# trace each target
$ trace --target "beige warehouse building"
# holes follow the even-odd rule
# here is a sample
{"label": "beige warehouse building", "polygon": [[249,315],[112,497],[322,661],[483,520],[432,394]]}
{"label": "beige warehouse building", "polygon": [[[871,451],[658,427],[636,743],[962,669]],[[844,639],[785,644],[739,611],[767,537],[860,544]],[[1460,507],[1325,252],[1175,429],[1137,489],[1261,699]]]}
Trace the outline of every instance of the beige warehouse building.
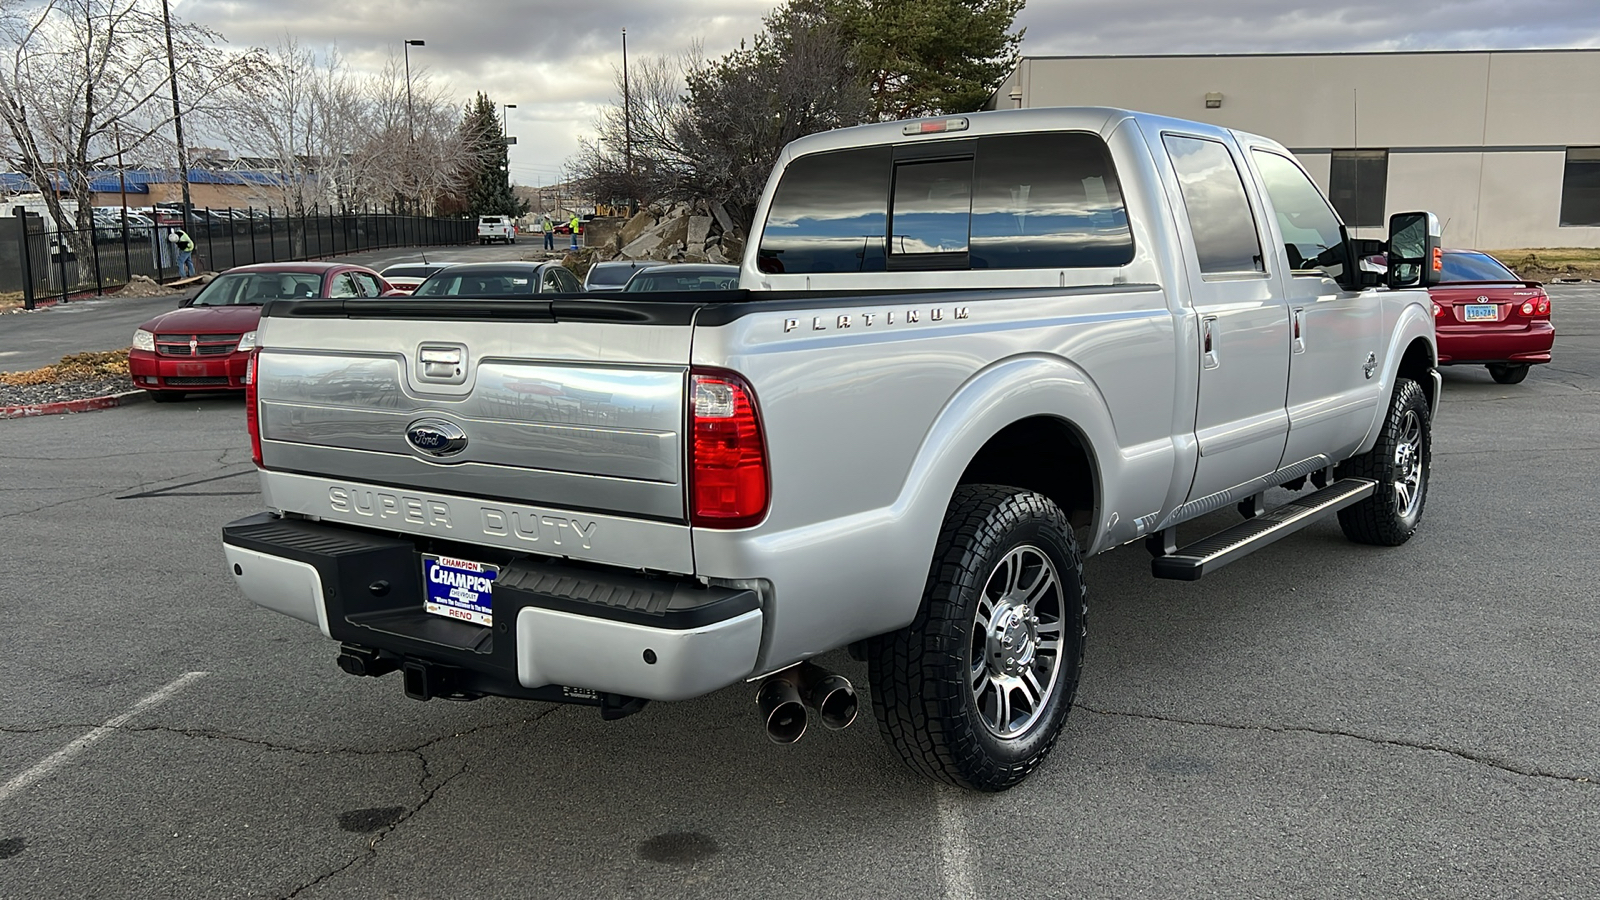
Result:
{"label": "beige warehouse building", "polygon": [[1445,224],[1446,246],[1497,249],[1533,247],[1600,247],[1600,50],[1565,50],[1067,57],[1026,57],[990,100],[990,108],[1094,105],[1128,108],[1218,124],[1268,136],[1290,147],[1360,236],[1381,238],[1387,213],[1418,209],[1434,210]]}

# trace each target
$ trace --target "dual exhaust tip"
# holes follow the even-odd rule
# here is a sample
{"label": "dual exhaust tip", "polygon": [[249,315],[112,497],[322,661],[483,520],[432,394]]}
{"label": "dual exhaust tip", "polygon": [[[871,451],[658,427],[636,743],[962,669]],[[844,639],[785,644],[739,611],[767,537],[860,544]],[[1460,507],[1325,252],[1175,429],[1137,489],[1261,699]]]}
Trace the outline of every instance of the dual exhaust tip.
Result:
{"label": "dual exhaust tip", "polygon": [[811,712],[815,712],[825,727],[831,730],[839,730],[849,726],[855,719],[859,710],[858,698],[849,680],[810,662],[805,662],[767,677],[758,690],[756,699],[769,739],[775,743],[788,744],[798,741],[805,732]]}

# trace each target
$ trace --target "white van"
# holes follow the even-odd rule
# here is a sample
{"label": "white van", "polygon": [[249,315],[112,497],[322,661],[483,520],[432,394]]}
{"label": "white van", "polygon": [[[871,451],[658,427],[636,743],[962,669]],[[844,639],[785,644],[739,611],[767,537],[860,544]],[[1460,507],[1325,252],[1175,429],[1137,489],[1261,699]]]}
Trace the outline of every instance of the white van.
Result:
{"label": "white van", "polygon": [[479,217],[478,230],[478,235],[481,245],[499,241],[514,244],[516,239],[516,227],[512,217],[501,215],[487,215]]}

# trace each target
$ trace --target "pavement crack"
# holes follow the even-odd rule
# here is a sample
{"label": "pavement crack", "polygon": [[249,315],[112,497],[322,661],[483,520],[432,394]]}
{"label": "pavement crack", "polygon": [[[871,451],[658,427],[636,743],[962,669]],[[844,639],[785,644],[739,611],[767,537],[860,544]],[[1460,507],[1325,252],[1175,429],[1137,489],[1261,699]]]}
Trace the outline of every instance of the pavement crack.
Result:
{"label": "pavement crack", "polygon": [[1251,732],[1281,734],[1305,734],[1352,739],[1375,745],[1446,754],[1460,759],[1515,775],[1580,784],[1592,784],[1600,782],[1600,778],[1546,771],[1513,763],[1474,751],[1434,743],[1386,738],[1337,729],[1286,725],[1250,724],[1183,718],[1144,713],[1102,709],[1076,702],[1075,707],[1100,716],[1132,719]]}
{"label": "pavement crack", "polygon": [[309,890],[332,879],[359,864],[377,859],[380,845],[386,837],[427,807],[442,790],[469,770],[470,764],[464,760],[447,775],[438,775],[426,752],[441,744],[492,730],[528,725],[535,725],[562,707],[554,705],[538,714],[507,721],[499,721],[438,737],[415,746],[385,752],[411,755],[417,759],[423,771],[416,784],[422,797],[392,822],[373,835],[363,850],[350,859],[284,895],[282,900],[293,900]]}

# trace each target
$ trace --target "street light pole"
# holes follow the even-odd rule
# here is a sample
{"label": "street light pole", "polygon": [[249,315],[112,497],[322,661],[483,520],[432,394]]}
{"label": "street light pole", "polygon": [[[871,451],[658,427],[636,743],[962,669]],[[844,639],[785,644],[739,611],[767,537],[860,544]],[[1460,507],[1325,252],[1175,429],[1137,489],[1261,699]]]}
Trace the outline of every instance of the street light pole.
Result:
{"label": "street light pole", "polygon": [[425,46],[425,41],[419,39],[413,40],[409,39],[404,41],[405,68],[407,96],[408,122],[408,138],[414,144],[414,116],[412,94],[412,81],[409,66],[409,46]]}
{"label": "street light pole", "polygon": [[[409,46],[426,46],[425,41],[420,39],[408,39],[403,41],[403,49],[405,60],[405,69],[407,105],[408,145],[406,156],[406,167],[405,178],[408,183],[407,187],[415,190],[414,176],[416,163],[415,158],[414,114],[412,94],[412,80],[409,67]],[[414,206],[419,198],[414,195],[411,199]]]}
{"label": "street light pole", "polygon": [[503,104],[502,131],[502,138],[508,137],[508,128],[509,110],[517,108],[517,104]]}
{"label": "street light pole", "polygon": [[169,79],[177,146],[177,159],[179,164],[182,193],[181,221],[183,230],[187,233],[190,223],[191,197],[187,156],[182,126],[178,87],[176,81],[175,55],[170,20],[170,14],[167,0],[162,0],[162,8],[169,69]]}
{"label": "street light pole", "polygon": [[631,94],[629,82],[627,59],[626,40],[627,35],[626,28],[622,28],[622,52],[624,83],[625,136],[625,158],[630,177],[632,172],[631,151]]}

